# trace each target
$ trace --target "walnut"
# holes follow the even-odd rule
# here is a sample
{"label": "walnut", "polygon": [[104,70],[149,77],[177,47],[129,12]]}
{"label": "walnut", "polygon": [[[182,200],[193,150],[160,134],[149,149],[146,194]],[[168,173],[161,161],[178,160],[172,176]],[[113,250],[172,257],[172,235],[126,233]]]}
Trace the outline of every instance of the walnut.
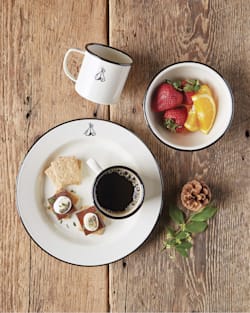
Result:
{"label": "walnut", "polygon": [[205,207],[210,201],[211,199],[211,192],[209,188],[203,181],[193,180],[184,185],[182,189],[181,195],[181,199],[183,206],[189,210],[194,211],[198,211]]}

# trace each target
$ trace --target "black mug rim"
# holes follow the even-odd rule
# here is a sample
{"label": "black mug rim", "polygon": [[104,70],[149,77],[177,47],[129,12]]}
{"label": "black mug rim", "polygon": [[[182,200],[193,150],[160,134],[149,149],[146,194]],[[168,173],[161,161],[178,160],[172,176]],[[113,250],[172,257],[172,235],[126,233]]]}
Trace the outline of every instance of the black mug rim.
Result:
{"label": "black mug rim", "polygon": [[[95,179],[94,184],[92,190],[92,196],[94,204],[97,210],[104,215],[109,218],[114,219],[122,219],[127,218],[135,214],[141,207],[144,202],[145,196],[145,188],[144,184],[142,180],[136,171],[126,166],[120,165],[115,165],[104,169],[99,173]],[[119,216],[115,216],[109,215],[107,211],[102,210],[102,208],[100,208],[96,200],[95,192],[97,183],[99,179],[105,172],[115,168],[121,168],[127,170],[131,172],[136,176],[140,183],[142,187],[143,194],[140,202],[136,209],[135,209],[131,212],[125,215]]]}
{"label": "black mug rim", "polygon": [[[85,46],[85,50],[92,55],[106,62],[111,63],[116,65],[125,66],[132,66],[133,62],[133,58],[127,53],[121,50],[111,46],[104,44],[98,43],[94,43],[95,42],[91,43],[87,43]],[[101,56],[90,50],[91,45],[92,46],[99,46],[113,50],[122,54],[130,59],[130,62],[123,62],[123,63],[112,61]]]}

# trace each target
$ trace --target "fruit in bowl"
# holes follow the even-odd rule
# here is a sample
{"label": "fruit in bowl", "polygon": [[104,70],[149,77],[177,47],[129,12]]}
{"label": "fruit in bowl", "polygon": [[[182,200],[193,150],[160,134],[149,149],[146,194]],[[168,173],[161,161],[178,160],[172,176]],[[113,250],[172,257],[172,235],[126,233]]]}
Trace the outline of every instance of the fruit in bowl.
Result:
{"label": "fruit in bowl", "polygon": [[173,64],[164,68],[154,76],[147,88],[144,98],[143,104],[144,116],[148,126],[152,133],[163,143],[168,146],[178,150],[189,151],[194,151],[206,148],[220,139],[229,127],[231,123],[234,109],[232,92],[228,84],[222,76],[215,70],[208,65],[197,62],[186,61]]}
{"label": "fruit in bowl", "polygon": [[175,81],[167,80],[158,86],[154,94],[152,104],[152,108],[154,112],[164,112],[163,118],[164,126],[172,132],[183,133],[181,132],[189,131],[193,132],[199,130],[205,134],[208,134],[212,127],[216,116],[216,105],[211,90],[208,85],[202,84],[196,79],[186,79],[184,80],[179,80]]}

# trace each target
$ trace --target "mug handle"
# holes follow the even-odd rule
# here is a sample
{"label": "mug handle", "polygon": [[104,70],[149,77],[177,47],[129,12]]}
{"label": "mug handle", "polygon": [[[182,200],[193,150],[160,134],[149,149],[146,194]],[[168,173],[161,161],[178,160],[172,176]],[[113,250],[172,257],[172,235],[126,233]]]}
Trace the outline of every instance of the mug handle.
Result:
{"label": "mug handle", "polygon": [[90,169],[91,168],[97,175],[104,170],[103,169],[100,165],[99,165],[95,159],[91,158],[89,158],[86,162]]}
{"label": "mug handle", "polygon": [[74,82],[78,81],[77,80],[77,79],[73,77],[69,70],[67,66],[67,60],[70,53],[73,52],[79,53],[83,55],[85,55],[85,52],[77,48],[70,48],[66,53],[64,57],[63,64],[63,69],[67,77],[70,79]]}

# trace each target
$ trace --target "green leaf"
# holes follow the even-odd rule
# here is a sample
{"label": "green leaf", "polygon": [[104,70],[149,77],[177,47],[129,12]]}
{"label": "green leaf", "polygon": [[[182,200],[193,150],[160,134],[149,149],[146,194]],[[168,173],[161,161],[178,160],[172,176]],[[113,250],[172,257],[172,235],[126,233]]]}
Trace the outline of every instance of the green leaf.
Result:
{"label": "green leaf", "polygon": [[198,80],[193,79],[190,79],[186,80],[186,82],[192,85],[195,85],[197,81]]}
{"label": "green leaf", "polygon": [[191,216],[190,220],[193,221],[201,222],[202,221],[207,221],[207,220],[215,215],[217,211],[217,208],[209,206],[206,206],[202,211]]}
{"label": "green leaf", "polygon": [[185,85],[184,89],[183,87],[184,92],[190,92],[194,90],[194,89],[193,85],[188,84],[186,85]]}
{"label": "green leaf", "polygon": [[202,222],[192,221],[186,225],[186,231],[193,233],[199,233],[204,231],[207,227],[207,223],[206,222]]}
{"label": "green leaf", "polygon": [[56,200],[56,196],[52,196],[52,197],[48,199],[49,204],[53,205]]}
{"label": "green leaf", "polygon": [[186,249],[179,246],[177,246],[176,249],[176,251],[180,253],[182,256],[187,257],[188,257],[188,253]]}
{"label": "green leaf", "polygon": [[173,87],[177,90],[181,90],[179,91],[183,90],[179,87],[181,87],[181,81],[179,80],[175,81],[174,81],[172,85],[173,85]]}
{"label": "green leaf", "polygon": [[167,228],[166,226],[166,233],[167,237],[171,237],[171,238],[175,237],[175,233],[173,229],[172,228],[168,226]]}
{"label": "green leaf", "polygon": [[183,87],[184,92],[189,92],[193,91],[196,92],[200,89],[200,85],[199,80],[192,79],[185,81],[187,82],[184,88]]}
{"label": "green leaf", "polygon": [[179,209],[176,207],[171,205],[169,209],[169,214],[171,218],[175,223],[182,224],[184,223],[184,219],[183,212]]}
{"label": "green leaf", "polygon": [[168,239],[162,243],[166,246],[170,246],[173,247],[177,245],[176,240],[174,239]]}
{"label": "green leaf", "polygon": [[192,243],[185,241],[182,242],[182,243],[178,245],[179,248],[188,249],[190,249],[192,247]]}
{"label": "green leaf", "polygon": [[200,85],[196,85],[193,87],[193,91],[197,92],[200,88]]}
{"label": "green leaf", "polygon": [[201,86],[199,80],[196,80],[194,86],[194,90],[195,92],[199,90]]}
{"label": "green leaf", "polygon": [[196,86],[200,85],[199,80],[195,79],[190,79],[186,80],[187,83],[191,85]]}
{"label": "green leaf", "polygon": [[165,83],[172,85],[176,90],[181,91],[182,91],[181,82],[181,80],[173,81],[167,79],[166,78]]}
{"label": "green leaf", "polygon": [[181,231],[181,232],[177,234],[175,238],[177,239],[181,239],[179,240],[187,238],[189,234],[187,232],[183,231]]}
{"label": "green leaf", "polygon": [[166,78],[165,83],[172,85],[173,83],[171,80],[167,79]]}
{"label": "green leaf", "polygon": [[174,133],[176,132],[176,130],[179,126],[175,121],[175,120],[170,118],[166,118],[164,121],[164,126],[170,131]]}

